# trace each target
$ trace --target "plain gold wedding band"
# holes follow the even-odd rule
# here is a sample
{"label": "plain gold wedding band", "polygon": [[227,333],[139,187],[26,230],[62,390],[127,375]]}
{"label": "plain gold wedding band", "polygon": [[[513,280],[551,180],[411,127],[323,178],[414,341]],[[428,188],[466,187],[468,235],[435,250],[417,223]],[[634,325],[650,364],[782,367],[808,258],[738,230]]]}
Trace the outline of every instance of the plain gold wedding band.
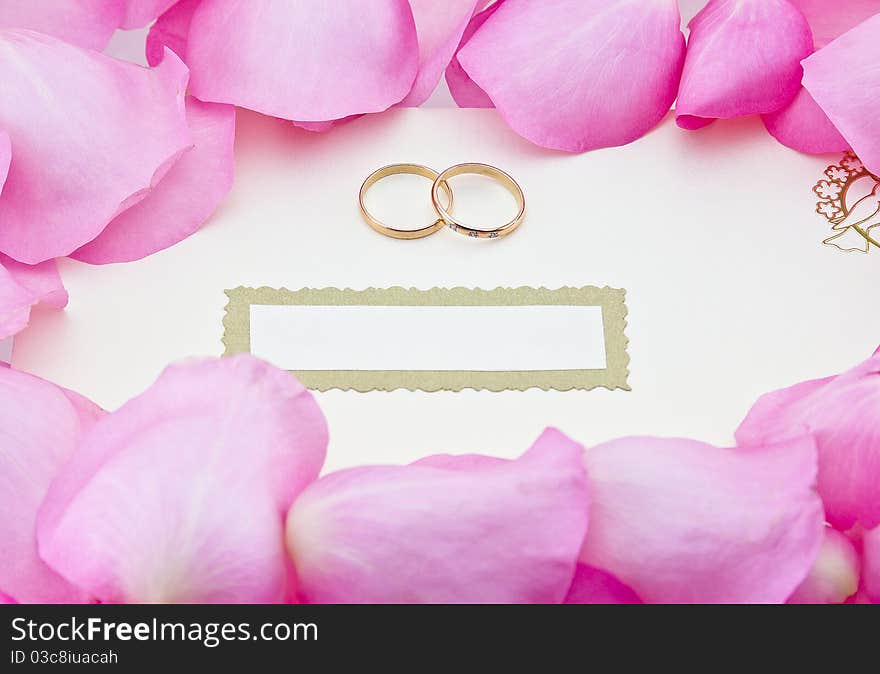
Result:
{"label": "plain gold wedding band", "polygon": [[[505,237],[515,231],[524,220],[526,207],[524,193],[519,184],[507,173],[493,166],[480,163],[464,163],[448,168],[436,177],[432,189],[432,202],[435,209],[442,219],[452,230],[471,237],[493,239]],[[501,226],[490,230],[479,229],[466,225],[454,217],[451,213],[452,208],[451,199],[448,206],[444,207],[440,200],[440,193],[441,189],[448,192],[448,179],[464,174],[474,174],[488,177],[498,182],[508,190],[514,197],[519,207],[516,215],[512,220]]]}
{"label": "plain gold wedding band", "polygon": [[409,174],[421,176],[433,181],[438,201],[441,189],[448,198],[447,209],[452,210],[453,194],[449,185],[444,181],[437,183],[439,174],[434,170],[418,164],[402,163],[382,167],[368,176],[361,187],[359,195],[359,204],[362,215],[368,224],[376,231],[383,235],[397,239],[411,240],[423,238],[431,235],[443,228],[446,224],[445,220],[441,218],[427,226],[417,229],[408,230],[393,228],[382,223],[369,212],[365,203],[365,195],[372,186],[381,180],[389,176],[401,174]]}

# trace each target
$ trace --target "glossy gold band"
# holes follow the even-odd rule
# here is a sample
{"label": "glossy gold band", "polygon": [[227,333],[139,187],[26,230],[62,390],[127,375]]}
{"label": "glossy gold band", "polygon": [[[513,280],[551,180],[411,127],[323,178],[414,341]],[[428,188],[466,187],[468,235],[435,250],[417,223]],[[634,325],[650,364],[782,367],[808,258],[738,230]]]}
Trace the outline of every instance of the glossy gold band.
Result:
{"label": "glossy gold band", "polygon": [[441,189],[448,197],[447,208],[451,211],[453,202],[453,195],[450,187],[444,180],[437,184],[438,173],[432,169],[418,164],[401,163],[383,167],[373,172],[365,181],[360,189],[359,202],[361,213],[368,224],[376,231],[388,237],[407,240],[424,238],[433,234],[443,228],[446,224],[445,220],[441,218],[427,226],[418,229],[408,230],[394,228],[383,224],[370,213],[365,204],[365,196],[368,190],[376,183],[389,176],[401,174],[410,174],[424,177],[434,182],[435,191],[437,195],[435,203],[439,201]]}
{"label": "glossy gold band", "polygon": [[[486,164],[476,163],[464,163],[449,168],[444,171],[436,178],[432,188],[432,201],[435,209],[442,219],[452,230],[471,237],[493,239],[505,237],[517,229],[524,220],[526,207],[524,193],[519,184],[507,173],[495,167]],[[448,179],[465,174],[474,174],[488,177],[498,182],[508,190],[514,197],[519,208],[516,215],[512,220],[501,226],[490,230],[477,229],[469,226],[456,219],[451,213],[452,207],[451,203],[445,208],[440,200],[441,189],[448,191]]]}

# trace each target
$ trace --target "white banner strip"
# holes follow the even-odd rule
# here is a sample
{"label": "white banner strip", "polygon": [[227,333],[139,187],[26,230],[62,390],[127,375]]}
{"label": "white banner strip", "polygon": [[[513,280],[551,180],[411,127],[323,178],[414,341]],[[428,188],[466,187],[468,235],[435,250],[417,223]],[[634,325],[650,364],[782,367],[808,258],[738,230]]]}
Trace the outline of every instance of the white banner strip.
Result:
{"label": "white banner strip", "polygon": [[600,370],[607,367],[602,307],[551,305],[543,306],[338,306],[266,305],[250,305],[250,352],[286,370],[482,371],[486,372],[572,370]]}

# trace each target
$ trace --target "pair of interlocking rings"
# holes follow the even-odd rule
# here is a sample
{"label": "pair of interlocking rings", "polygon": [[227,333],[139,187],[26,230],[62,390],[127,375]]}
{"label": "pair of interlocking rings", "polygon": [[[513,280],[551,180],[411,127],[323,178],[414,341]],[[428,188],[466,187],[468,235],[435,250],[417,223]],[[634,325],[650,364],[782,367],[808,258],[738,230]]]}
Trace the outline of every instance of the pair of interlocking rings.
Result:
{"label": "pair of interlocking rings", "polygon": [[[446,226],[459,233],[473,238],[496,239],[509,235],[519,227],[525,216],[525,198],[521,187],[510,175],[495,167],[479,163],[467,163],[456,165],[440,173],[423,165],[402,163],[385,166],[375,171],[364,181],[359,194],[360,210],[367,223],[376,231],[386,236],[398,239],[418,239],[430,236]],[[368,210],[365,204],[365,195],[372,186],[386,177],[400,174],[408,174],[421,176],[433,181],[431,192],[431,199],[433,206],[439,217],[436,221],[427,226],[416,229],[399,229],[385,225],[373,216]],[[490,178],[498,182],[512,194],[518,205],[518,212],[513,219],[499,227],[487,230],[469,226],[453,216],[453,192],[447,180],[465,174],[475,174]],[[445,206],[441,199],[441,193],[446,196]]]}

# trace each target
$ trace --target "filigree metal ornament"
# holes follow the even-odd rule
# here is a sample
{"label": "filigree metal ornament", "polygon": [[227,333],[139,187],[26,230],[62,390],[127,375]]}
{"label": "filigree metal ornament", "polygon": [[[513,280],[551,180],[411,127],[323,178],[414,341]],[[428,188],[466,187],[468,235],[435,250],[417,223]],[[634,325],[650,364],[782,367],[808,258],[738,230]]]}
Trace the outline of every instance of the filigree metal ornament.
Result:
{"label": "filigree metal ornament", "polygon": [[842,251],[868,253],[872,247],[880,246],[880,217],[880,178],[868,171],[852,152],[847,152],[839,164],[830,166],[825,170],[825,177],[814,186],[813,191],[821,199],[817,202],[816,211],[831,223],[835,234],[822,242],[826,245],[833,246]]}

